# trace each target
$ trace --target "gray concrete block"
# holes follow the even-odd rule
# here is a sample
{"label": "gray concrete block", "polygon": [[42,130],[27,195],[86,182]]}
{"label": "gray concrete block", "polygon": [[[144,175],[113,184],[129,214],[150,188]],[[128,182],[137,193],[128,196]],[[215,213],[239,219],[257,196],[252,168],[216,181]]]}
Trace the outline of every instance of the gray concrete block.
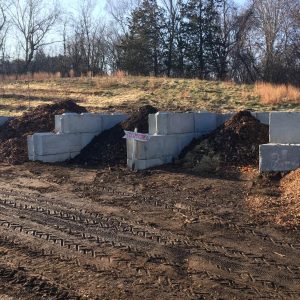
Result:
{"label": "gray concrete block", "polygon": [[66,134],[44,133],[36,133],[29,139],[31,149],[33,146],[33,151],[35,155],[45,156],[46,155],[53,155],[71,152],[76,152],[80,151],[83,147],[82,146],[82,134]]}
{"label": "gray concrete block", "polygon": [[[164,137],[166,136],[159,136],[155,135],[151,137],[151,139],[147,142],[138,141],[131,139],[127,139],[127,158],[131,159],[134,154],[135,158],[141,160],[158,158],[164,154]],[[135,155],[133,152],[134,150],[134,143],[135,145]]]}
{"label": "gray concrete block", "polygon": [[148,117],[148,130],[149,134],[151,134],[152,135],[157,133],[156,122],[156,114],[149,114]]}
{"label": "gray concrete block", "polygon": [[66,152],[68,153],[64,153],[49,155],[35,155],[29,156],[29,160],[34,161],[40,161],[45,163],[49,163],[62,162],[73,158],[79,154],[81,152]]}
{"label": "gray concrete block", "polygon": [[34,143],[33,136],[28,136],[27,139],[27,145],[29,160],[33,160],[29,158],[33,156],[34,156]]}
{"label": "gray concrete block", "polygon": [[95,132],[93,133],[82,133],[80,134],[81,142],[81,149],[82,149],[88,145],[93,139],[94,137],[98,135],[99,134]]}
{"label": "gray concrete block", "polygon": [[136,141],[131,139],[127,139],[127,158],[132,159],[133,155],[134,144],[135,142],[135,158],[139,160],[159,159],[166,156],[170,156],[174,158],[178,156],[184,147],[190,143],[196,135],[193,133],[188,133],[186,134],[160,135],[153,135],[148,142]]}
{"label": "gray concrete block", "polygon": [[194,113],[190,112],[186,113],[170,113],[160,112],[155,114],[156,120],[156,134],[161,135],[178,134],[195,132],[195,130]]}
{"label": "gray concrete block", "polygon": [[114,113],[116,114],[102,114],[102,129],[103,131],[109,129],[113,127],[119,123],[128,119],[128,115],[119,113]]}
{"label": "gray concrete block", "polygon": [[293,144],[300,144],[300,112],[270,112],[270,143]]}
{"label": "gray concrete block", "polygon": [[153,159],[145,160],[135,160],[134,163],[131,159],[127,159],[127,166],[132,169],[137,170],[144,170],[153,167],[163,165],[169,163],[171,163],[173,159],[172,158],[171,156],[165,156],[165,157]]}
{"label": "gray concrete block", "polygon": [[113,114],[91,113],[84,113],[80,114],[72,113],[66,113],[62,115],[55,116],[55,131],[59,133],[91,133],[95,132],[100,133],[103,131],[111,128],[122,121],[127,120],[128,116],[124,114]]}
{"label": "gray concrete block", "polygon": [[211,132],[217,128],[217,115],[216,113],[204,112],[196,112],[195,114],[194,112],[195,126],[195,132],[203,134],[206,134]]}
{"label": "gray concrete block", "polygon": [[251,112],[252,115],[262,123],[264,124],[269,125],[270,113],[271,112]]}
{"label": "gray concrete block", "polygon": [[260,146],[259,150],[260,154],[259,161],[259,168],[260,172],[279,171],[288,171],[296,169],[300,167],[300,144],[296,145],[296,144],[292,145],[282,144],[265,144]]}
{"label": "gray concrete block", "polygon": [[99,132],[103,131],[102,126],[102,120],[103,116],[101,114],[87,113],[80,114],[72,113],[66,113],[55,117],[55,131],[61,133],[84,133]]}

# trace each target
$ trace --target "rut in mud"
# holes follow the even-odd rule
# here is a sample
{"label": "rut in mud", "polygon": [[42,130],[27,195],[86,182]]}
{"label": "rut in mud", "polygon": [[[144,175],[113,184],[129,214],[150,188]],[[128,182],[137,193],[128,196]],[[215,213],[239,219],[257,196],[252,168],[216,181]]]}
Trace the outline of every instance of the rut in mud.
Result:
{"label": "rut in mud", "polygon": [[290,229],[286,230],[262,219],[254,219],[245,203],[257,175],[256,170],[240,175],[237,170],[228,170],[223,177],[208,178],[181,173],[176,167],[133,173],[125,169],[112,168],[99,170],[71,168],[30,163],[20,166],[0,166],[0,293],[11,297],[20,296],[25,299],[202,299],[222,298],[227,299],[300,298],[299,280],[300,276],[300,254],[299,231]]}

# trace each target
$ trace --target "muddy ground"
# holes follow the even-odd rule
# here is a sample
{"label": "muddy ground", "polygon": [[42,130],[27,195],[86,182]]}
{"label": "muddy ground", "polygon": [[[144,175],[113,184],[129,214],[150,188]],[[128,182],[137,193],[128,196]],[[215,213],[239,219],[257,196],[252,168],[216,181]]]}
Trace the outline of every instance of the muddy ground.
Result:
{"label": "muddy ground", "polygon": [[218,175],[212,176],[185,173],[178,167],[172,166],[136,173],[123,168],[85,169],[67,166],[53,166],[36,163],[27,163],[17,166],[0,164],[0,299],[203,299],[300,299],[300,234],[297,228],[283,228],[255,213],[249,206],[249,198],[260,195],[276,200],[280,195],[274,182],[273,188],[257,184],[258,170],[251,168],[237,169],[227,168]]}

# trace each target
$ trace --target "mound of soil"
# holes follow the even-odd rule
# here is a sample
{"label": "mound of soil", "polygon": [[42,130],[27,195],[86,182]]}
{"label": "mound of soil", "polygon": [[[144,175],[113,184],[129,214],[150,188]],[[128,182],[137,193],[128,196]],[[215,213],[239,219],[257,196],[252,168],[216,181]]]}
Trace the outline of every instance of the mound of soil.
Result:
{"label": "mound of soil", "polygon": [[230,164],[243,166],[250,165],[257,165],[259,158],[259,145],[262,144],[268,143],[269,137],[269,127],[253,117],[249,111],[243,111],[239,112],[210,134],[193,141],[189,146],[184,149],[180,156],[181,160],[186,167],[197,168],[208,171],[217,169],[224,164]]}
{"label": "mound of soil", "polygon": [[141,107],[138,111],[132,113],[132,115],[125,121],[118,124],[112,128],[103,132],[94,138],[91,143],[84,148],[79,155],[69,162],[83,165],[92,165],[90,166],[98,165],[111,166],[115,165],[126,164],[127,157],[126,144],[126,140],[123,138],[124,134],[124,130],[133,131],[136,127],[140,133],[148,133],[148,115],[157,112],[157,109],[149,105]]}
{"label": "mound of soil", "polygon": [[77,105],[76,103],[70,100],[68,100],[52,104],[39,106],[29,112],[24,113],[23,115],[7,122],[0,128],[0,161],[15,164],[19,164],[28,160],[27,141],[27,136],[37,132],[48,132],[54,130],[55,123],[54,122],[54,116],[68,112],[73,112],[78,113],[87,112],[85,108]]}
{"label": "mound of soil", "polygon": [[300,169],[295,170],[284,176],[280,183],[281,199],[281,212],[282,210],[280,221],[281,224],[286,224],[292,226],[300,226],[300,200],[299,202],[300,196]]}

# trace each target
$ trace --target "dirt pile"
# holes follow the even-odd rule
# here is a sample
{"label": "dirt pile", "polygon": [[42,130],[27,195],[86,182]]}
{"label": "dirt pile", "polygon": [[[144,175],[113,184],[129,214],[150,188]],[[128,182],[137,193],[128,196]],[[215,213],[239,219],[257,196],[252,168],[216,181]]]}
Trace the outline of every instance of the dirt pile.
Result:
{"label": "dirt pile", "polygon": [[132,115],[125,121],[118,124],[112,128],[103,132],[94,138],[91,143],[84,148],[78,156],[71,160],[71,163],[74,163],[82,165],[92,165],[90,166],[99,165],[110,166],[122,164],[126,164],[127,157],[126,146],[126,141],[127,140],[123,139],[124,134],[124,130],[133,131],[136,127],[138,130],[138,132],[144,133],[148,133],[148,115],[152,114],[157,112],[157,109],[149,105],[141,107],[138,111],[132,113]]}
{"label": "dirt pile", "polygon": [[268,134],[269,130],[268,126],[263,124],[251,115],[250,111],[241,111],[223,124],[210,134],[193,141],[189,146],[184,149],[180,156],[182,162],[184,166],[205,171],[217,170],[222,165],[226,164],[243,165],[257,165],[259,158],[259,145],[262,144],[268,143]]}
{"label": "dirt pile", "polygon": [[31,111],[25,113],[21,116],[7,122],[0,129],[0,161],[15,164],[23,163],[28,160],[27,143],[27,136],[37,132],[48,132],[54,130],[55,123],[54,122],[54,116],[60,114],[67,112],[72,112],[79,113],[86,112],[85,108],[78,106],[75,102],[68,100],[52,104],[39,106]]}
{"label": "dirt pile", "polygon": [[299,202],[300,196],[300,169],[298,169],[283,177],[280,183],[281,197],[281,209],[280,220],[279,224],[287,224],[291,226],[300,226],[300,200]]}

